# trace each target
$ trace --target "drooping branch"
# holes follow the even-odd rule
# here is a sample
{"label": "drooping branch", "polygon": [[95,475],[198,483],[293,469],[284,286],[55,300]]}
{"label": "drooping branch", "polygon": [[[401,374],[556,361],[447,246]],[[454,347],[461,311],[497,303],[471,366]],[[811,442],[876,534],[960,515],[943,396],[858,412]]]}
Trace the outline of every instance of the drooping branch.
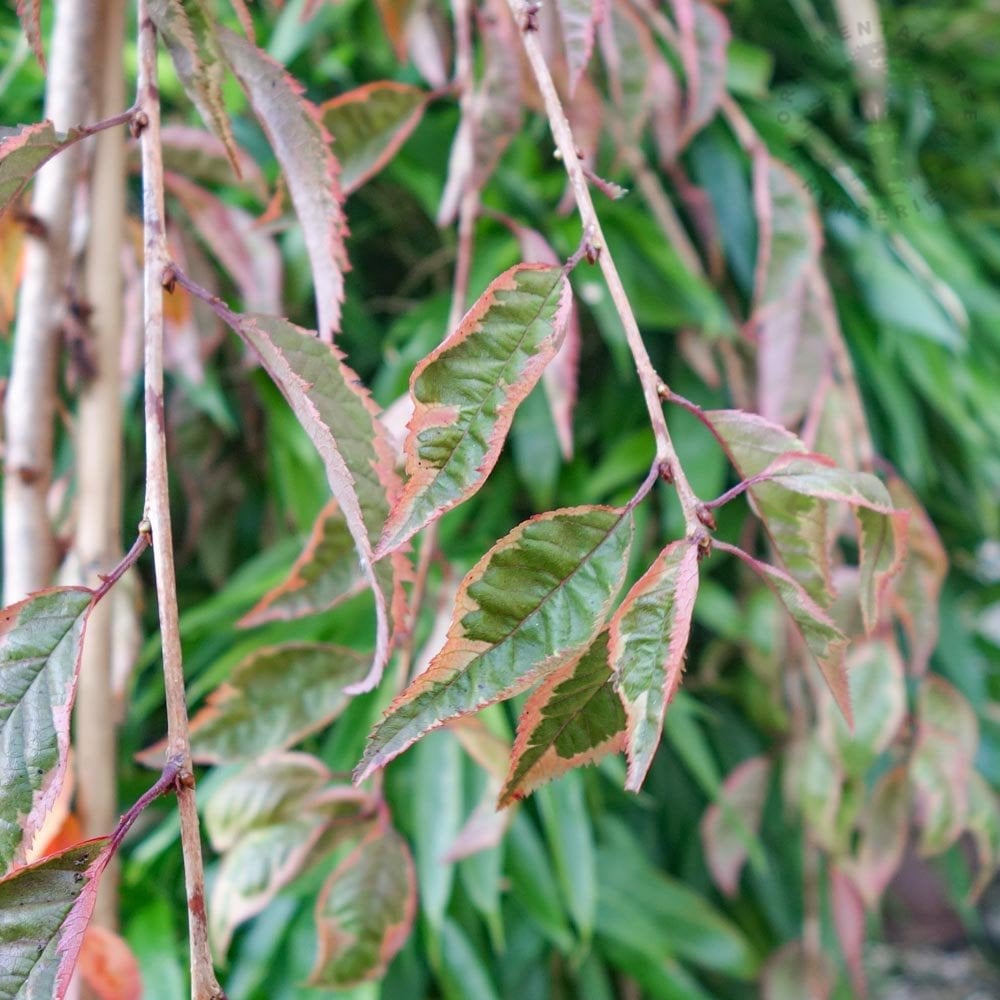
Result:
{"label": "drooping branch", "polygon": [[157,34],[144,0],[140,0],[138,41],[139,63],[138,96],[143,196],[146,485],[146,516],[152,533],[168,724],[167,755],[182,762],[176,783],[188,905],[192,1000],[222,1000],[225,996],[215,976],[210,950],[205,906],[203,862],[191,756],[180,638],[170,515],[163,390],[163,277],[168,261],[165,238],[164,192],[157,65]]}
{"label": "drooping branch", "polygon": [[654,369],[613,258],[607,246],[591,196],[587,179],[574,137],[544,55],[535,23],[537,5],[508,0],[520,28],[523,45],[542,97],[551,130],[568,176],[584,230],[592,234],[592,244],[599,252],[598,260],[616,310],[623,325],[628,345],[633,356],[656,441],[658,463],[670,471],[683,511],[688,536],[702,534],[705,530],[699,518],[700,504],[687,479],[676,454],[662,409],[661,396],[666,386]]}

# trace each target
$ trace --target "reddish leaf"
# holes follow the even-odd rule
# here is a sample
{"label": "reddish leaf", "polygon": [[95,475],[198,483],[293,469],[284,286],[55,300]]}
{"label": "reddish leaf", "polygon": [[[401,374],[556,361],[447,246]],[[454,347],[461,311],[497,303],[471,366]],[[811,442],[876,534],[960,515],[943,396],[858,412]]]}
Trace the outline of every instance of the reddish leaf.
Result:
{"label": "reddish leaf", "polygon": [[375,0],[386,33],[395,51],[397,59],[401,62],[406,59],[406,41],[405,30],[407,21],[414,7],[414,0]]}
{"label": "reddish leaf", "polygon": [[848,865],[855,885],[868,907],[874,909],[902,861],[909,835],[910,791],[905,767],[897,767],[882,776],[868,796],[861,817],[857,855]]}
{"label": "reddish leaf", "polygon": [[323,887],[316,903],[316,921],[319,938],[317,960],[310,978],[310,986],[341,989],[382,976],[388,964],[410,936],[416,908],[416,880],[412,858],[405,842],[391,827],[385,826],[368,835],[351,855],[338,866]]}
{"label": "reddish leaf", "polygon": [[977,716],[972,706],[958,689],[938,675],[930,675],[922,681],[919,689],[917,710],[918,732],[922,735],[943,734],[954,740],[962,753],[970,762],[975,758],[979,743],[979,729]]}
{"label": "reddish leaf", "polygon": [[78,959],[78,968],[84,983],[98,1000],[142,1000],[143,987],[140,969],[137,959],[123,938],[105,927],[92,925],[87,927]]}
{"label": "reddish leaf", "polygon": [[376,559],[402,545],[423,526],[464,501],[481,487],[496,464],[518,405],[530,392],[559,347],[568,322],[572,292],[563,270],[548,265],[517,265],[494,280],[451,335],[413,370],[410,385],[415,404],[405,448],[408,479],[390,514],[375,555]]}
{"label": "reddish leaf", "polygon": [[611,95],[620,117],[622,142],[639,143],[654,104],[654,83],[658,82],[656,68],[663,57],[646,25],[630,7],[624,4],[611,2],[609,16],[601,22],[599,36],[602,54],[608,76]]}
{"label": "reddish leaf", "polygon": [[499,846],[508,830],[515,814],[515,810],[503,810],[499,808],[496,801],[500,783],[491,781],[487,785],[484,794],[442,858],[443,863],[453,863],[481,852]]}
{"label": "reddish leaf", "polygon": [[922,854],[929,855],[941,853],[951,847],[963,832],[968,822],[970,787],[974,772],[970,761],[957,738],[943,732],[925,731],[919,738],[909,763],[910,779],[913,785],[917,819],[921,829],[919,847]]}
{"label": "reddish leaf", "polygon": [[608,658],[608,632],[604,629],[587,649],[548,676],[527,701],[520,717],[507,775],[498,803],[500,809],[529,794],[542,784],[576,767],[595,763],[608,754],[622,749],[626,722],[623,706],[612,685],[612,673]]}
{"label": "reddish leaf", "polygon": [[42,4],[41,0],[17,0],[16,5],[17,14],[26,37],[38,62],[42,69],[46,71],[46,63],[41,34],[41,14]]}
{"label": "reddish leaf", "polygon": [[318,515],[304,549],[294,563],[285,580],[262,597],[258,604],[238,622],[241,627],[255,626],[271,621],[292,619],[329,610],[361,591],[367,583],[357,560],[353,539],[336,500],[331,500]]}
{"label": "reddish leaf", "polygon": [[727,49],[730,38],[730,29],[723,14],[712,6],[699,0],[677,0],[675,6],[681,38],[680,52],[685,71],[686,89],[685,115],[679,142],[681,150],[714,117],[725,95],[727,67]]}
{"label": "reddish leaf", "polygon": [[247,6],[246,0],[229,0],[244,33],[251,42],[255,42],[255,30],[251,14]]}
{"label": "reddish leaf", "polygon": [[447,643],[428,668],[393,703],[370,739],[354,778],[357,782],[398,755],[429,730],[515,694],[575,657],[592,642],[624,577],[633,529],[631,510],[595,506],[558,510],[534,517],[515,528],[480,560],[461,583]]}
{"label": "reddish leaf", "polygon": [[866,935],[864,903],[854,881],[840,869],[834,866],[830,870],[830,898],[833,921],[843,955],[850,974],[855,997],[860,1000],[868,995],[866,974],[863,963],[863,947]]}
{"label": "reddish leaf", "polygon": [[319,106],[322,122],[334,140],[334,149],[341,168],[340,181],[344,196],[349,195],[382,169],[402,146],[422,119],[429,95],[419,88],[391,81],[368,83]]}
{"label": "reddish leaf", "polygon": [[739,887],[739,876],[749,852],[748,836],[759,829],[770,781],[771,765],[767,757],[751,757],[739,765],[726,777],[721,790],[720,801],[711,804],[704,814],[700,827],[701,838],[707,864],[715,882],[726,895],[736,897]]}
{"label": "reddish leaf", "polygon": [[430,0],[388,0],[376,0],[381,3],[402,3],[412,8],[406,20],[404,36],[399,57],[402,62],[408,55],[419,72],[430,86],[440,89],[448,86],[450,68],[452,60],[451,29],[441,5]]}
{"label": "reddish leaf", "polygon": [[569,92],[572,97],[581,76],[585,71],[592,55],[597,25],[602,21],[605,15],[605,0],[556,0],[569,74]]}
{"label": "reddish leaf", "polygon": [[61,135],[54,130],[51,122],[45,121],[12,129],[0,128],[0,212],[4,211],[38,170],[51,158],[80,138],[81,132],[79,128],[70,129],[66,134]]}
{"label": "reddish leaf", "polygon": [[[162,125],[161,140],[165,169],[181,174],[190,180],[228,186],[234,183],[231,161],[225,145],[215,134],[194,126],[173,122]],[[267,200],[268,193],[267,183],[256,161],[241,147],[233,146],[239,168],[241,185],[262,202]]]}
{"label": "reddish leaf", "polygon": [[302,96],[302,88],[284,69],[253,44],[222,28],[219,36],[224,51],[243,86],[277,157],[302,229],[313,272],[320,338],[329,342],[339,329],[344,277],[349,265],[344,241],[348,228],[342,209],[343,196],[339,180],[339,165],[332,151],[330,137],[322,123],[318,109]]}
{"label": "reddish leaf", "polygon": [[612,618],[610,625],[609,657],[615,685],[624,705],[628,722],[625,745],[628,761],[627,789],[634,791],[640,790],[659,743],[666,711],[680,685],[699,579],[697,546],[685,539],[669,544],[630,591]]}

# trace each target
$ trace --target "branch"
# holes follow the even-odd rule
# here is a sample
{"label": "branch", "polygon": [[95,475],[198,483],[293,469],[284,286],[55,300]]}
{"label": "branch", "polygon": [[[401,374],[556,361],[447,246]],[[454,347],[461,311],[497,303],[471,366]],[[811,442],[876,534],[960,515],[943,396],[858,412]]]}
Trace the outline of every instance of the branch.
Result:
{"label": "branch", "polygon": [[145,0],[140,0],[138,12],[138,96],[143,196],[145,379],[146,493],[145,511],[152,533],[168,724],[167,756],[181,761],[176,783],[188,905],[192,1000],[225,1000],[212,965],[205,907],[203,862],[191,756],[180,638],[170,516],[163,391],[163,277],[168,261],[165,239],[164,193],[157,66],[157,36]]}
{"label": "branch", "polygon": [[700,505],[681,467],[668,430],[660,399],[661,392],[670,392],[654,370],[618,272],[609,250],[594,207],[585,173],[572,132],[542,50],[535,22],[535,4],[508,0],[521,31],[523,45],[543,99],[551,130],[568,176],[585,233],[592,233],[592,243],[599,252],[598,259],[616,310],[621,320],[636,367],[656,441],[657,464],[669,468],[683,511],[687,533],[690,537],[703,534],[704,528],[698,516]]}

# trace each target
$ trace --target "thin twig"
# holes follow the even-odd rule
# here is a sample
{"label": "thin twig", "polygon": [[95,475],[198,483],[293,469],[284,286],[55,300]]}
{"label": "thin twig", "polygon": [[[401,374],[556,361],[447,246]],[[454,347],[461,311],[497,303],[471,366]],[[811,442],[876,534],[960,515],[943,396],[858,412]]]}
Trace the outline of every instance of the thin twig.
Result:
{"label": "thin twig", "polygon": [[192,1000],[225,1000],[215,975],[210,952],[205,904],[203,862],[191,756],[179,626],[170,514],[163,392],[163,277],[168,261],[165,239],[164,193],[157,64],[157,36],[145,0],[140,0],[138,14],[138,47],[139,57],[138,102],[142,119],[140,138],[142,161],[144,248],[146,499],[145,514],[152,531],[168,725],[167,756],[181,761],[176,783],[188,906]]}
{"label": "thin twig", "polygon": [[160,776],[154,784],[123,814],[110,837],[106,851],[110,853],[117,851],[125,837],[140,815],[151,802],[177,788],[180,776],[183,770],[182,760],[178,757],[169,757]]}
{"label": "thin twig", "polygon": [[97,604],[111,589],[114,585],[138,560],[141,555],[150,544],[150,529],[148,523],[144,522],[140,524],[138,536],[129,551],[109,573],[101,576],[101,585],[94,590],[92,604]]}
{"label": "thin twig", "polygon": [[660,395],[665,386],[653,367],[617,269],[604,237],[572,132],[543,53],[531,7],[516,0],[508,0],[521,31],[523,45],[543,99],[551,130],[570,182],[584,229],[593,233],[594,247],[600,251],[598,259],[614,304],[623,325],[627,341],[634,360],[656,441],[657,463],[670,469],[683,512],[687,534],[702,535],[705,529],[698,515],[700,504],[685,475],[676,454],[663,413]]}

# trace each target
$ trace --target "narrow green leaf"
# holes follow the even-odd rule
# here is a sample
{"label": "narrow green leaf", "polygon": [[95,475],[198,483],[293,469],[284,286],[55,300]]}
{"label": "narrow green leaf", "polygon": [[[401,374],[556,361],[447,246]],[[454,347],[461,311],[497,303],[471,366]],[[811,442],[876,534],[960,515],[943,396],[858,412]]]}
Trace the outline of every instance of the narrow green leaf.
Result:
{"label": "narrow green leaf", "polygon": [[106,838],[86,842],[17,870],[0,880],[0,1000],[57,1000],[65,995],[87,923],[95,901],[98,879],[103,868],[100,864],[101,853],[107,844]]}
{"label": "narrow green leaf", "polygon": [[236,176],[240,176],[239,158],[222,95],[222,86],[225,78],[226,64],[212,14],[201,0],[150,0],[149,12],[170,53],[179,80],[204,122],[224,144]]}
{"label": "narrow green leaf", "polygon": [[341,989],[382,976],[391,959],[404,944],[410,933],[416,909],[414,867],[406,843],[393,828],[375,829],[332,873],[317,899],[315,915],[319,939],[317,960],[310,978],[310,986]]}
{"label": "narrow green leaf", "polygon": [[93,592],[82,587],[45,590],[0,611],[0,810],[0,871],[6,871],[23,853],[39,823],[53,803],[61,785],[68,752],[70,717],[87,618],[92,605]]}
{"label": "narrow green leaf", "polygon": [[393,81],[377,81],[354,89],[320,105],[319,110],[324,125],[333,138],[335,153],[341,165],[340,181],[344,196],[349,195],[382,169],[396,153],[420,122],[430,95],[422,89]]}
{"label": "narrow green leaf", "polygon": [[634,792],[640,789],[660,741],[666,710],[680,684],[694,606],[698,589],[698,547],[684,539],[667,545],[649,569],[631,589],[610,623],[609,659],[628,720],[625,744],[629,764],[626,787]]}
{"label": "narrow green leaf", "polygon": [[497,462],[518,404],[527,396],[558,349],[569,321],[572,293],[563,269],[543,264],[521,264],[494,280],[451,335],[415,368],[409,385],[415,406],[405,447],[408,481],[393,508],[376,552],[376,559],[401,545],[423,526],[471,496],[482,486]]}
{"label": "narrow green leaf", "polygon": [[625,713],[620,699],[612,686],[612,675],[608,659],[608,632],[601,632],[587,650],[549,675],[527,701],[519,719],[517,736],[512,749],[508,774],[497,806],[501,808],[525,796],[542,784],[576,767],[595,763],[605,755],[622,749],[625,730]]}
{"label": "narrow green leaf", "polygon": [[359,565],[351,532],[336,500],[331,500],[318,515],[305,546],[282,583],[267,593],[238,623],[242,627],[256,626],[271,621],[293,619],[330,610],[364,588],[366,581]]}
{"label": "narrow green leaf", "polygon": [[355,777],[358,782],[405,750],[426,731],[522,691],[578,654],[593,640],[626,572],[633,530],[632,510],[594,506],[564,509],[540,515],[522,523],[496,544],[465,577],[460,588],[447,642],[429,666],[393,703],[371,737]]}
{"label": "narrow green leaf", "polygon": [[56,132],[51,122],[47,120],[13,129],[0,128],[0,212],[4,211],[43,164],[63,149],[79,139],[81,132],[77,127],[62,135]]}
{"label": "narrow green leaf", "polygon": [[350,699],[347,689],[365,677],[368,659],[350,649],[318,643],[288,643],[258,650],[238,665],[227,682],[210,695],[206,704],[191,720],[192,755],[198,761],[215,763],[252,757],[267,751],[287,748],[326,725],[344,710]]}
{"label": "narrow green leaf", "polygon": [[441,972],[442,984],[446,1000],[500,1000],[500,996],[482,958],[456,922],[447,919],[442,929],[440,947],[442,968]]}

